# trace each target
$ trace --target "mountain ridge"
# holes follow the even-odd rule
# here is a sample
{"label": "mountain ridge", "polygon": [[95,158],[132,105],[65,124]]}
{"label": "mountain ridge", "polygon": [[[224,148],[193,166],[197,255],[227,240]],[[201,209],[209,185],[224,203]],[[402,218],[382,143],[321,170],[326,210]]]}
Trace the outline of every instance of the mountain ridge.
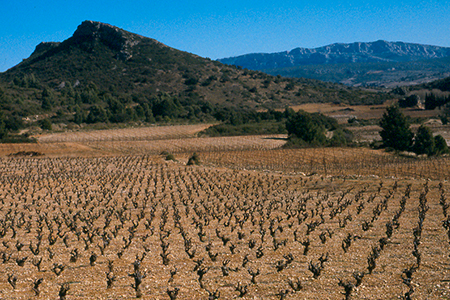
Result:
{"label": "mountain ridge", "polygon": [[291,50],[273,53],[253,53],[232,57],[218,59],[221,63],[235,65],[254,70],[260,70],[291,67],[305,65],[345,63],[366,62],[401,62],[437,58],[441,58],[450,56],[450,47],[444,47],[412,43],[398,42],[390,42],[382,40],[372,42],[336,43],[325,46],[314,48],[303,48],[299,47]]}
{"label": "mountain ridge", "polygon": [[358,42],[349,44],[337,43],[317,48],[296,48],[290,51],[271,53],[250,54],[217,60],[223,63],[240,66],[252,70],[258,70],[275,76],[279,75],[292,78],[306,78],[342,84],[355,87],[363,86],[370,87],[394,88],[400,86],[422,84],[450,76],[450,64],[446,61],[450,60],[450,48],[437,46],[399,42],[389,42],[381,40],[367,43]]}

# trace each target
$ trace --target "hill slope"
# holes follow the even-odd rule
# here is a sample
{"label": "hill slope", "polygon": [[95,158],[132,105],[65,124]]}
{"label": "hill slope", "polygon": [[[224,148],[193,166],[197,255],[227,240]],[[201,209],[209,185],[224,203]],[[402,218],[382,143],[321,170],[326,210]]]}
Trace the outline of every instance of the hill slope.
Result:
{"label": "hill slope", "polygon": [[379,62],[357,63],[335,64],[310,65],[276,69],[265,70],[268,74],[299,78],[307,78],[343,84],[356,87],[361,86],[367,86],[393,88],[400,86],[407,86],[425,83],[444,78],[450,75],[450,57],[434,59],[406,62]]}
{"label": "hill slope", "polygon": [[208,116],[212,116],[216,106],[238,109],[255,108],[272,108],[308,102],[325,102],[336,101],[356,104],[361,103],[380,103],[388,97],[384,94],[367,92],[314,80],[281,78],[254,71],[244,70],[171,48],[153,39],[141,36],[104,23],[89,21],[85,21],[77,28],[72,37],[62,42],[40,43],[29,58],[0,75],[0,103],[2,110],[9,114],[16,114],[24,117],[37,114],[57,115],[59,119],[52,119],[56,122],[73,118],[78,122],[127,121],[130,114],[139,120],[144,118],[148,121],[155,117],[184,118],[201,120]]}

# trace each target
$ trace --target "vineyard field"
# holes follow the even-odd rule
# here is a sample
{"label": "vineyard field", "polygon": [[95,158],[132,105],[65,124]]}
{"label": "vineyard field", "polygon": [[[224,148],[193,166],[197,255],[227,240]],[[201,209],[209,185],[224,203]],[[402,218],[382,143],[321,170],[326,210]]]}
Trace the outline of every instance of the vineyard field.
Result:
{"label": "vineyard field", "polygon": [[[450,209],[449,158],[415,159],[396,157],[389,153],[361,148],[281,149],[285,138],[281,136],[219,138],[199,138],[189,129],[184,134],[150,138],[148,131],[139,138],[119,139],[93,137],[73,141],[65,136],[43,139],[35,145],[2,145],[0,163],[0,299],[8,299],[356,299],[450,299]],[[186,165],[193,152],[198,152],[201,165]],[[161,151],[173,152],[176,161],[166,161]],[[27,151],[40,151],[38,156],[26,155]],[[23,155],[10,155],[22,151]]]}

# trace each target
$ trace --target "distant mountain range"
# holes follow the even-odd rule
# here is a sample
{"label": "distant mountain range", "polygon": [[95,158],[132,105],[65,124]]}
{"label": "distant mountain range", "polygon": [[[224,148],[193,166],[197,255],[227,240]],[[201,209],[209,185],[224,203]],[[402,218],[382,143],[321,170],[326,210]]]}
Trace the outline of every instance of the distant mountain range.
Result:
{"label": "distant mountain range", "polygon": [[219,59],[220,62],[253,70],[259,70],[274,75],[311,78],[326,81],[337,82],[355,86],[360,85],[385,86],[406,85],[422,83],[450,76],[450,48],[401,42],[389,42],[380,40],[375,42],[365,43],[360,42],[348,44],[337,43],[322,47],[312,49],[304,48],[297,48],[290,51],[275,53],[256,53],[227,58]]}

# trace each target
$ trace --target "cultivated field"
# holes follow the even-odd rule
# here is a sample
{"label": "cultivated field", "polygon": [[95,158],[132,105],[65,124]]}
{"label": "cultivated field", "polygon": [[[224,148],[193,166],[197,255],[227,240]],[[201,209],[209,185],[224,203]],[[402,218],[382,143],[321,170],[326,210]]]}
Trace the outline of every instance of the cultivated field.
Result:
{"label": "cultivated field", "polygon": [[200,124],[196,125],[164,126],[145,127],[118,129],[115,129],[71,132],[55,133],[35,136],[41,143],[58,143],[62,142],[79,143],[94,142],[117,141],[148,141],[174,139],[195,137],[197,133],[211,126],[207,124]]}
{"label": "cultivated field", "polygon": [[[364,119],[380,119],[386,110],[386,108],[395,102],[387,101],[381,105],[356,105],[354,106],[341,104],[323,103],[309,103],[293,107],[294,110],[296,111],[301,109],[310,113],[314,113],[319,112],[325,115],[334,117],[335,118],[342,123],[346,123],[349,118]],[[414,118],[437,118],[441,113],[438,109],[434,110],[426,110],[414,108],[401,109],[405,115]],[[426,95],[422,95],[421,98],[424,99]]]}
{"label": "cultivated field", "polygon": [[[0,184],[0,299],[7,299],[203,299],[450,299],[450,210],[449,157],[419,160],[395,157],[384,152],[365,149],[314,149],[284,150],[278,148],[285,142],[281,136],[227,138],[195,138],[195,130],[184,129],[190,133],[147,138],[158,134],[148,132],[133,139],[133,131],[128,132],[123,140],[93,138],[75,141],[61,135],[57,139],[40,137],[40,143],[33,145],[1,145]],[[187,159],[194,152],[198,152],[202,166],[186,166]],[[161,151],[173,152],[178,161],[165,161]],[[31,150],[44,155],[29,157]]]}

